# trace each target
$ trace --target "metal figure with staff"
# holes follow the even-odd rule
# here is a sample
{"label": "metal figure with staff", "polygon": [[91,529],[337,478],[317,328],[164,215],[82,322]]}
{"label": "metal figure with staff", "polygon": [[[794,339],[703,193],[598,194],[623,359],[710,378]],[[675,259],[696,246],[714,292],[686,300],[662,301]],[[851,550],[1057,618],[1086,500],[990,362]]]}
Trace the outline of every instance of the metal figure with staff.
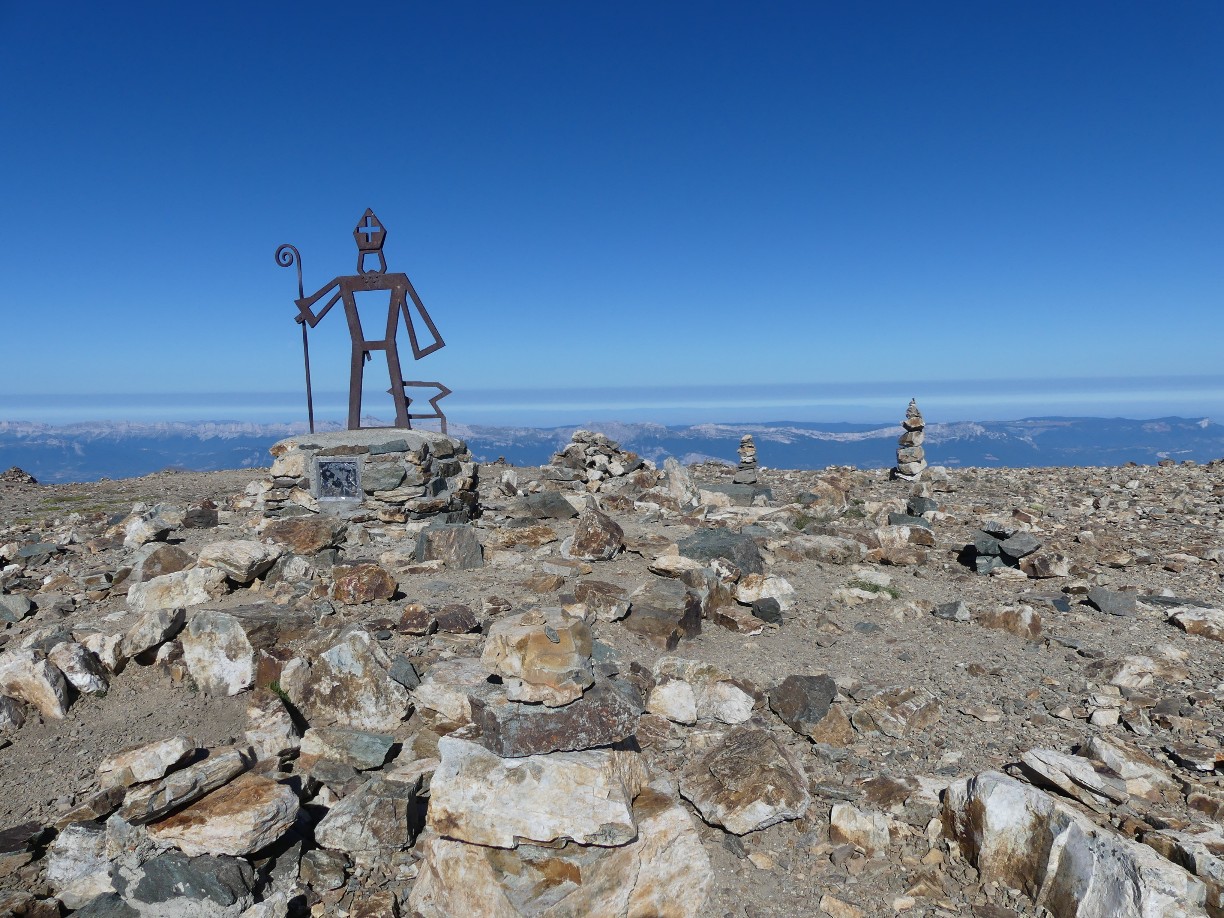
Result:
{"label": "metal figure with staff", "polygon": [[[387,273],[383,247],[387,232],[371,209],[367,209],[353,233],[358,249],[357,275],[337,277],[308,297],[304,295],[300,252],[293,245],[283,244],[275,252],[276,263],[283,267],[297,266],[299,297],[294,301],[300,313],[294,319],[302,328],[310,432],[315,432],[307,330],[316,326],[338,301],[342,301],[352,341],[352,349],[347,427],[351,429],[360,429],[364,365],[375,349],[386,353],[391,386],[389,390],[395,406],[395,427],[410,428],[412,419],[438,418],[443,433],[447,433],[447,421],[437,402],[452,391],[439,382],[403,380],[396,340],[400,314],[406,324],[414,356],[418,360],[442,348],[445,344],[408,277],[403,273]],[[384,338],[366,339],[357,306],[357,294],[371,291],[388,291],[389,298]],[[409,413],[408,387],[435,388],[439,393],[429,400],[434,413]],[[420,344],[409,305],[410,299],[433,340],[424,347]],[[330,294],[330,298],[316,314],[311,307]],[[377,265],[367,268],[367,259],[377,257]]]}

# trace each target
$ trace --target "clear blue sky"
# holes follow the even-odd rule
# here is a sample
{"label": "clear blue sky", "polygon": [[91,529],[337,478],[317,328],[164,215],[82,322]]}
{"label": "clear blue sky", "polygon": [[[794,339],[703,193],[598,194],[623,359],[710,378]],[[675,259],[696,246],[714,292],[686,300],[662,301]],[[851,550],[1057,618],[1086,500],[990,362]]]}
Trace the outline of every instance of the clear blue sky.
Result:
{"label": "clear blue sky", "polygon": [[[1224,5],[1218,2],[510,3],[0,3],[0,316],[0,392],[12,399],[32,394],[293,391],[301,387],[300,335],[292,320],[295,276],[272,262],[276,245],[291,241],[302,251],[307,292],[356,266],[351,230],[367,206],[386,223],[389,267],[411,276],[449,346],[405,371],[462,390],[901,381],[920,395],[923,381],[1220,374],[1224,334]],[[347,386],[348,337],[338,310],[311,334],[317,388]],[[381,382],[379,357],[366,373]]]}

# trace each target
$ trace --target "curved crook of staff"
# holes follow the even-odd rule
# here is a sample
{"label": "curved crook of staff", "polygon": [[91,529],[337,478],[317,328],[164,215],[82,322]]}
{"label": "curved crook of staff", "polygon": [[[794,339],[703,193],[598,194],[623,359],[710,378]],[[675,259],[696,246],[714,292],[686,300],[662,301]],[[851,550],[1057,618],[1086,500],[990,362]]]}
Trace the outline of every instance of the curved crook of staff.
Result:
{"label": "curved crook of staff", "polygon": [[[310,363],[308,343],[308,327],[303,317],[298,317],[297,321],[301,324],[302,333],[308,415],[309,433],[315,433]],[[283,244],[275,251],[275,259],[277,264],[283,267],[288,267],[296,265],[299,294],[299,300],[304,299],[301,259],[299,251],[292,244]]]}

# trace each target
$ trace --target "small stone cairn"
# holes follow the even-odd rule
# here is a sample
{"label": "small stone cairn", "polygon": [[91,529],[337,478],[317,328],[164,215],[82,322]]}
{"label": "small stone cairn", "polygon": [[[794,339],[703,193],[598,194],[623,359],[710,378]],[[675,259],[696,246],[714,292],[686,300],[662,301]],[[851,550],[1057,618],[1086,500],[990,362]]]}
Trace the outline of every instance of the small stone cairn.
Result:
{"label": "small stone cairn", "polygon": [[758,480],[757,455],[754,439],[749,433],[742,437],[738,448],[739,462],[738,469],[733,479],[736,484],[756,484]]}
{"label": "small stone cairn", "polygon": [[27,484],[38,484],[37,479],[17,466],[13,466],[0,474],[0,482],[6,483]]}
{"label": "small stone cairn", "polygon": [[551,458],[550,465],[544,477],[552,480],[585,481],[588,491],[600,491],[608,481],[627,477],[648,464],[635,453],[621,449],[618,443],[603,434],[579,428],[573,433],[569,444]]}
{"label": "small stone cairn", "polygon": [[893,472],[895,478],[912,481],[918,479],[927,467],[923,446],[924,438],[925,421],[915,399],[910,399],[902,424],[904,431],[898,441],[898,447],[896,455],[896,466]]}

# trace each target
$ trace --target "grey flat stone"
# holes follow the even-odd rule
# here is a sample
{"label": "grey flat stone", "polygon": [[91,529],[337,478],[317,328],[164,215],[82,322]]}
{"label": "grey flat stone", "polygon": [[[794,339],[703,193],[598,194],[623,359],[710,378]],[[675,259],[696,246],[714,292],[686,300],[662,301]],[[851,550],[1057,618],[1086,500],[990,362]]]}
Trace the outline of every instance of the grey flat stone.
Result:
{"label": "grey flat stone", "polygon": [[678,543],[680,554],[691,559],[707,563],[717,558],[727,560],[736,565],[742,573],[764,573],[764,563],[756,543],[751,536],[727,529],[702,529]]}
{"label": "grey flat stone", "polygon": [[1000,548],[1005,555],[1015,559],[1020,559],[1038,550],[1041,546],[1041,542],[1029,532],[1019,532],[1000,543]]}
{"label": "grey flat stone", "polygon": [[1136,613],[1136,594],[1111,590],[1103,587],[1093,587],[1087,594],[1088,601],[1101,612],[1120,617],[1134,617]]}
{"label": "grey flat stone", "polygon": [[958,600],[951,602],[942,604],[935,607],[933,614],[935,617],[950,621],[967,622],[971,620],[970,610],[967,604],[962,600]]}

